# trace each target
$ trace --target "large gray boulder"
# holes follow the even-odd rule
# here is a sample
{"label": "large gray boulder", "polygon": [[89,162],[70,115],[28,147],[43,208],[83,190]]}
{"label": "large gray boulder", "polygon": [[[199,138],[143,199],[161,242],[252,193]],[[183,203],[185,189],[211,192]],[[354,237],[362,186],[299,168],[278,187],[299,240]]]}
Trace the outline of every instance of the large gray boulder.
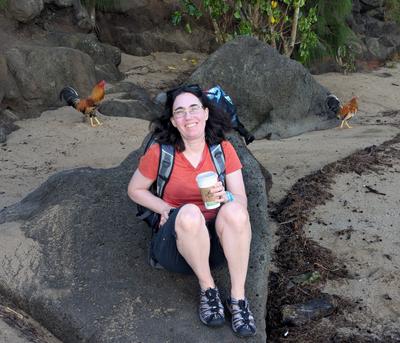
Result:
{"label": "large gray boulder", "polygon": [[136,118],[148,120],[152,120],[159,116],[162,110],[161,106],[156,105],[151,99],[145,89],[130,82],[125,81],[117,83],[107,90],[107,94],[113,95],[113,100],[105,100],[99,105],[98,111],[104,115]]}
{"label": "large gray boulder", "polygon": [[[0,54],[0,126],[5,127],[7,134],[17,127],[11,123],[15,120],[5,114],[4,109],[8,108],[16,114],[16,118],[22,119],[36,116],[45,110],[63,105],[59,98],[59,93],[62,88],[68,85],[73,86],[83,98],[88,96],[96,82],[112,74],[116,70],[119,75],[119,72],[114,64],[118,63],[119,49],[114,50],[110,46],[109,55],[109,61],[114,59],[114,63],[95,64],[92,58],[88,54],[77,49],[63,47],[33,46],[22,45],[7,50],[4,54]],[[102,73],[100,69],[111,65],[114,70]],[[97,61],[101,62],[100,56]]]}
{"label": "large gray boulder", "polygon": [[[394,56],[399,51],[400,45],[400,26],[394,20],[392,11],[388,10],[387,5],[384,0],[355,0],[353,3],[352,15],[349,19],[349,24],[353,31],[357,34],[358,42],[352,44],[352,46],[360,47],[351,51],[356,54],[357,60],[365,61],[366,60],[382,62]],[[357,63],[362,67],[362,62]]]}
{"label": "large gray boulder", "polygon": [[329,91],[317,82],[308,71],[299,63],[279,54],[275,49],[251,37],[240,37],[223,45],[204,62],[191,76],[188,83],[199,83],[202,87],[206,88],[219,84],[224,88],[237,105],[240,119],[248,129],[252,130],[256,138],[282,138],[296,135],[309,131],[333,127],[337,124],[336,115],[328,108],[326,101]]}
{"label": "large gray boulder", "polygon": [[[87,54],[75,49],[60,47],[53,48],[36,46],[36,47],[25,46],[8,50],[5,54],[7,65],[9,70],[22,97],[16,101],[9,102],[10,107],[18,111],[23,111],[28,109],[39,111],[60,105],[59,93],[62,88],[67,85],[74,86],[82,95],[87,96],[96,82],[96,78],[95,67],[92,59]],[[7,104],[7,99],[2,100]]]}
{"label": "large gray boulder", "polygon": [[123,0],[113,2],[114,9],[108,9],[106,13],[97,13],[97,23],[101,29],[99,33],[102,41],[119,47],[125,52],[132,55],[144,56],[156,52],[165,51],[182,53],[187,50],[195,51],[208,52],[215,50],[217,45],[212,30],[210,23],[207,19],[203,18],[198,22],[194,21],[190,22],[191,28],[191,33],[186,32],[182,24],[178,26],[174,26],[171,22],[171,15],[180,8],[178,2],[173,0],[162,1],[156,0],[137,1]]}
{"label": "large gray boulder", "polygon": [[10,0],[7,4],[7,10],[8,14],[18,21],[24,23],[28,22],[40,14],[44,7],[44,3],[43,0]]}
{"label": "large gray boulder", "polygon": [[[197,315],[198,297],[198,286],[195,277],[178,275],[161,270],[152,269],[147,262],[148,246],[150,238],[150,229],[135,217],[135,206],[128,198],[126,192],[127,184],[143,150],[134,152],[116,168],[108,169],[81,168],[56,174],[20,202],[0,211],[0,290],[16,301],[26,311],[66,343],[87,342],[95,343],[170,342],[240,342],[232,333],[229,324],[218,330],[206,329],[200,322]],[[233,142],[245,167],[243,171],[248,194],[253,236],[247,290],[258,325],[258,335],[246,342],[265,342],[265,319],[268,277],[270,258],[270,236],[267,218],[267,202],[264,180],[257,161],[250,155],[238,137],[232,136]],[[225,296],[229,287],[226,266],[215,272],[216,281]]]}
{"label": "large gray boulder", "polygon": [[6,106],[1,106],[2,102],[6,99],[12,102],[17,100],[20,95],[18,88],[13,77],[8,68],[6,56],[0,53],[0,108],[4,107]]}
{"label": "large gray boulder", "polygon": [[100,42],[94,34],[76,33],[54,32],[50,32],[46,37],[49,43],[54,46],[65,47],[76,49],[88,54],[93,60],[95,64],[96,74],[97,79],[104,79],[108,81],[116,81],[122,79],[122,75],[117,67],[118,67],[121,61],[121,52],[119,48]]}

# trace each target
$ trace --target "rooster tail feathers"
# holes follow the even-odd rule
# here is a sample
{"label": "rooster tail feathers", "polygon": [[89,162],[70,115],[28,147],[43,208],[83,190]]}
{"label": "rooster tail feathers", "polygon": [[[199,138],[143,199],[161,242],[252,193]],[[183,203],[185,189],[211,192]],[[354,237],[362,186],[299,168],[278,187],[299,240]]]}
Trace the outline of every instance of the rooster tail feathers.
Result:
{"label": "rooster tail feathers", "polygon": [[61,101],[64,100],[68,105],[73,106],[78,102],[79,102],[79,95],[75,89],[73,87],[67,86],[62,89],[59,96]]}
{"label": "rooster tail feathers", "polygon": [[333,94],[329,94],[327,97],[326,102],[327,105],[330,111],[331,111],[335,114],[338,114],[340,110],[341,106],[340,100],[339,100],[337,96]]}

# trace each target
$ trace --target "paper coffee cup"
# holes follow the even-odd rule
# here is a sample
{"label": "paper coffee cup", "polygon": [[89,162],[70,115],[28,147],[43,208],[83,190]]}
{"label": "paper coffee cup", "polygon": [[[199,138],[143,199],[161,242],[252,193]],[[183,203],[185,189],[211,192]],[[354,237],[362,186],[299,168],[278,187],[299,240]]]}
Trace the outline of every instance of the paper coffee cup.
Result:
{"label": "paper coffee cup", "polygon": [[215,172],[211,171],[201,173],[197,175],[196,180],[198,185],[200,189],[201,195],[205,205],[206,209],[214,209],[219,207],[220,203],[214,201],[214,197],[210,190],[217,182],[218,180],[218,176]]}

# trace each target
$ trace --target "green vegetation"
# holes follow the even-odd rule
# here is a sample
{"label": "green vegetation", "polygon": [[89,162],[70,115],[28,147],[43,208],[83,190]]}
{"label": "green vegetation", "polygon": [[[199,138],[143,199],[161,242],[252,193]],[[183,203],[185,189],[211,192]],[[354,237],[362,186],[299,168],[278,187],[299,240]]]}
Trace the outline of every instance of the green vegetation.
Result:
{"label": "green vegetation", "polygon": [[[285,0],[281,1],[259,0],[242,1],[242,0],[225,1],[219,0],[207,0],[197,1],[198,6],[193,0],[180,0],[181,10],[175,12],[172,18],[172,22],[176,25],[183,24],[187,31],[191,33],[191,20],[206,16],[212,24],[217,42],[224,43],[239,35],[251,35],[271,45],[287,56],[291,56],[297,44],[301,52],[301,56],[305,59],[308,57],[307,50],[311,48],[317,41],[312,32],[312,26],[316,20],[315,9],[305,13],[300,10],[305,6],[306,0]],[[303,42],[298,38],[303,36]]]}
{"label": "green vegetation", "polygon": [[7,2],[7,0],[0,0],[0,10],[4,10],[6,6]]}
{"label": "green vegetation", "polygon": [[[191,32],[191,22],[202,17],[208,18],[212,25],[217,42],[222,44],[239,35],[251,35],[270,45],[286,56],[292,56],[304,64],[328,55],[337,58],[339,53],[339,49],[349,51],[346,48],[350,38],[353,37],[352,32],[345,23],[346,16],[350,14],[352,6],[352,0],[282,0],[278,1],[264,0],[233,0],[229,1],[215,0],[180,0],[180,10],[175,12],[172,17],[172,22],[176,25],[183,25],[187,31]],[[347,58],[348,52],[344,57],[342,52],[341,58]]]}
{"label": "green vegetation", "polygon": [[385,16],[387,20],[391,20],[396,21],[399,25],[400,23],[400,0],[386,0],[385,5]]}
{"label": "green vegetation", "polygon": [[310,60],[317,60],[327,56],[335,57],[339,64],[345,69],[351,70],[351,64],[354,64],[354,54],[352,54],[350,47],[356,40],[356,36],[346,23],[346,17],[351,14],[352,6],[352,0],[332,0],[328,1],[322,0],[313,0],[314,5],[317,9],[318,20],[315,25],[314,29],[318,39],[318,43],[315,48],[310,50]]}

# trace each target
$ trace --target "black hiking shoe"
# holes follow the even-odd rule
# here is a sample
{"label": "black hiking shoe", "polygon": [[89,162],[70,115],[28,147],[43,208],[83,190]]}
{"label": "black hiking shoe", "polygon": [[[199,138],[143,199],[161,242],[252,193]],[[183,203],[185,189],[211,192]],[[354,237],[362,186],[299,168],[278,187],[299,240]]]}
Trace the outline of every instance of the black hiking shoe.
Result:
{"label": "black hiking shoe", "polygon": [[225,323],[224,312],[224,308],[220,298],[219,292],[217,288],[208,288],[207,290],[201,291],[200,295],[199,316],[201,321],[206,325],[212,327],[216,327],[221,326]]}
{"label": "black hiking shoe", "polygon": [[249,304],[247,299],[243,299],[237,300],[232,298],[228,298],[226,302],[226,306],[228,311],[232,318],[232,329],[235,334],[240,337],[250,337],[256,335],[256,330],[255,321],[252,313],[249,308]]}

